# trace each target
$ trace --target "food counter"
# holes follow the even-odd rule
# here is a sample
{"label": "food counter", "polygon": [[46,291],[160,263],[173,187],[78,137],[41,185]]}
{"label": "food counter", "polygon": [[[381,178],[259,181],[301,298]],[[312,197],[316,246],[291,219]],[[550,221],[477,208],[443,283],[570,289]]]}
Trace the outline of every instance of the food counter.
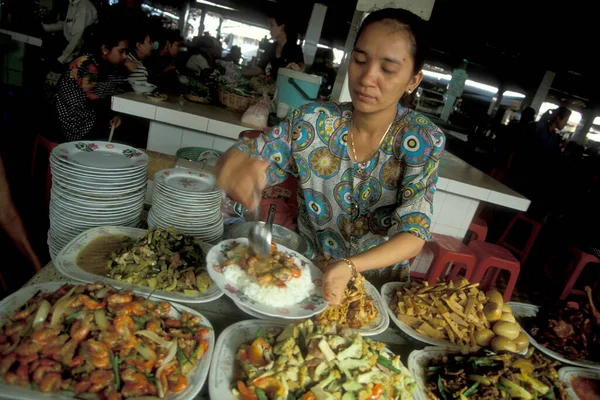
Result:
{"label": "food counter", "polygon": [[[112,109],[117,112],[132,115],[150,120],[147,149],[162,153],[174,155],[178,149],[190,146],[212,148],[221,151],[225,151],[234,144],[240,132],[249,129],[241,124],[241,114],[218,106],[191,103],[180,97],[171,96],[168,100],[160,102],[152,101],[141,95],[131,92],[112,97]],[[439,168],[439,178],[434,203],[434,216],[432,222],[432,232],[447,235],[462,239],[466,234],[469,226],[481,201],[520,211],[526,211],[531,203],[528,199],[482,172],[447,151]],[[432,259],[432,254],[424,252],[415,259],[412,270],[422,273],[426,272]]]}

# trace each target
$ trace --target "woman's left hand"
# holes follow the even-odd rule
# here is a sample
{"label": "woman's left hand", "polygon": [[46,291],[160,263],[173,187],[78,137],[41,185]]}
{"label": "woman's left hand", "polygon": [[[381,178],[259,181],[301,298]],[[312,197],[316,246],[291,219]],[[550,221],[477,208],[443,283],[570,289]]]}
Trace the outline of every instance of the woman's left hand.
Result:
{"label": "woman's left hand", "polygon": [[347,263],[338,261],[333,263],[326,267],[323,279],[323,297],[332,305],[339,305],[343,298],[344,293],[348,283],[352,277],[352,273]]}
{"label": "woman's left hand", "polygon": [[296,63],[291,63],[286,66],[287,69],[291,69],[295,71],[300,71],[301,69],[301,67]]}

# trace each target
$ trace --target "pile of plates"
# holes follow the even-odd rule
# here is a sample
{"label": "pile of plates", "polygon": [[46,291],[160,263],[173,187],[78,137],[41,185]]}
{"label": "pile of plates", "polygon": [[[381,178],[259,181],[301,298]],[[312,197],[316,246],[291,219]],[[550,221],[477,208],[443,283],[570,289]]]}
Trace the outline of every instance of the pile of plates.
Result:
{"label": "pile of plates", "polygon": [[152,199],[152,205],[148,217],[148,224],[149,228],[174,226],[185,234],[193,236],[202,241],[210,243],[218,243],[223,235],[223,218],[221,212],[221,201],[223,197],[223,192],[215,187],[216,181],[215,176],[209,173],[180,168],[162,170],[156,173],[154,181],[154,191]]}
{"label": "pile of plates", "polygon": [[50,162],[52,177],[52,186],[50,206],[50,227],[48,238],[50,253],[53,259],[63,247],[82,232],[95,227],[111,225],[135,227],[139,226],[146,192],[148,155],[132,147],[116,143],[83,141],[63,143],[52,150],[50,157]]}

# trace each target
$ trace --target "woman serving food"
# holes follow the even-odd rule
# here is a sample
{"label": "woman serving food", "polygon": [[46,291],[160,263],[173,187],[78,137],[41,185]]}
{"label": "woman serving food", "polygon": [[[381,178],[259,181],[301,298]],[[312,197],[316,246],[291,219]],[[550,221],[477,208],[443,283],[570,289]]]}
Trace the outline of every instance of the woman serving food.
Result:
{"label": "woman serving food", "polygon": [[421,82],[425,51],[423,20],[408,11],[388,8],[372,13],[363,21],[347,70],[352,103],[312,103],[293,111],[284,122],[255,139],[242,139],[218,161],[218,183],[232,198],[249,207],[253,207],[254,191],[282,182],[289,174],[298,178],[299,230],[308,243],[313,257],[328,259],[323,282],[324,297],[332,304],[339,304],[349,280],[358,273],[394,266],[395,272],[408,274],[408,260],[417,255],[430,237],[430,228],[439,164],[445,142],[443,133],[425,117],[399,105],[401,97],[414,91]]}

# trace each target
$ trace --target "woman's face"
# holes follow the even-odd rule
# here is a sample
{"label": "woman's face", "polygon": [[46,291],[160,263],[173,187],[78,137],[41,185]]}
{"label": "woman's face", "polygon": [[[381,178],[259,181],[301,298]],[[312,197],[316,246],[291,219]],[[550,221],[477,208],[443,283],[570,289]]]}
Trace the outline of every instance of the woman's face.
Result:
{"label": "woman's face", "polygon": [[284,25],[277,25],[277,21],[273,18],[269,18],[268,22],[269,24],[270,32],[272,39],[277,40],[281,38],[283,30],[284,30]]}
{"label": "woman's face", "polygon": [[120,41],[118,45],[109,50],[104,44],[102,50],[104,59],[111,64],[116,65],[125,63],[126,58],[128,45],[128,41],[124,40]]}
{"label": "woman's face", "polygon": [[403,94],[409,90],[412,91],[418,86],[422,79],[422,71],[413,76],[414,61],[411,52],[410,34],[393,21],[380,21],[367,26],[362,32],[351,56],[348,69],[350,94],[355,109],[367,113],[374,113],[396,106]]}
{"label": "woman's face", "polygon": [[146,36],[146,37],[143,43],[137,43],[136,46],[137,52],[137,56],[141,59],[147,58],[147,57],[151,55],[153,47],[153,43],[150,37],[151,36]]}

